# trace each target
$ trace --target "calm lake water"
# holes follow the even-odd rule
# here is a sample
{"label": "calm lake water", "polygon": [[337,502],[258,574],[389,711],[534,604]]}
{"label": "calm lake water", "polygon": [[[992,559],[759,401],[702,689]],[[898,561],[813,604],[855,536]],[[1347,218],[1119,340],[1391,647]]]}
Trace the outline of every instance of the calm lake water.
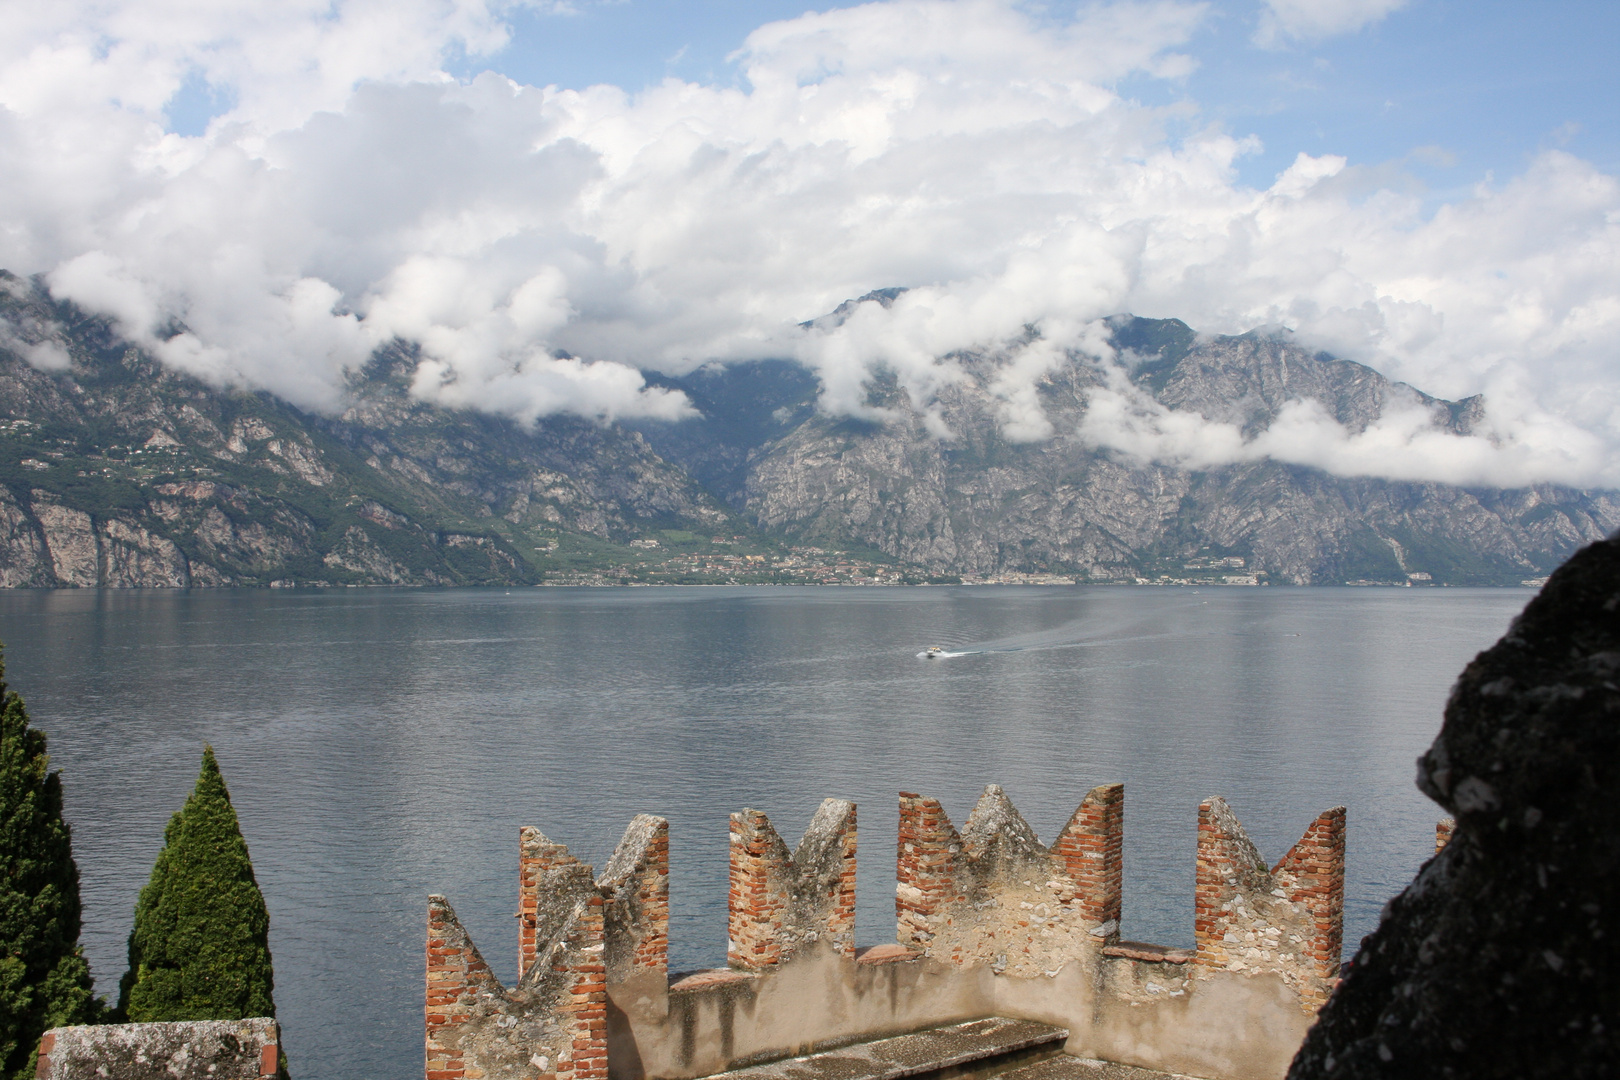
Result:
{"label": "calm lake water", "polygon": [[[86,907],[84,941],[102,992],[116,992],[136,894],[147,878],[167,819],[191,790],[203,742],[216,746],[270,908],[279,1013],[298,1080],[420,1076],[425,895],[447,893],[499,975],[514,976],[517,827],[532,823],[600,868],[632,814],[652,811],[671,819],[672,965],[678,969],[724,964],[727,813],[750,806],[766,811],[792,845],[824,796],[852,798],[860,808],[859,936],[865,944],[893,940],[893,850],[899,789],[936,795],[960,827],[984,783],[1000,783],[1048,842],[1092,785],[1126,782],[1125,936],[1167,944],[1191,944],[1196,805],[1209,794],[1226,796],[1269,861],[1280,857],[1320,809],[1348,805],[1347,951],[1431,852],[1437,810],[1412,787],[1413,759],[1432,741],[1450,683],[1471,655],[1495,641],[1532,594],[1527,590],[1011,588],[736,588],[0,593],[7,670],[62,769]],[[936,642],[964,655],[925,662],[916,651]]]}

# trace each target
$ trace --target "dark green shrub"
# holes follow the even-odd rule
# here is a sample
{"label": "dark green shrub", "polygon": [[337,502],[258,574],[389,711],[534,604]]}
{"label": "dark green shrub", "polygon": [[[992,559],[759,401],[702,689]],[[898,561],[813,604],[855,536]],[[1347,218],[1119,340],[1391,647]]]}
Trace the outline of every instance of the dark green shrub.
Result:
{"label": "dark green shrub", "polygon": [[149,883],[139,895],[129,946],[129,969],[121,982],[119,1011],[130,1022],[237,1019],[274,1016],[272,963],[268,945],[269,917],[234,810],[211,747],[205,747],[197,785],[181,810],[171,818]]}
{"label": "dark green shrub", "polygon": [[93,996],[90,970],[77,944],[81,922],[78,872],[72,856],[69,828],[61,816],[62,792],[59,772],[49,772],[45,734],[30,728],[22,698],[5,688],[3,663],[0,659],[0,1079],[32,1080],[39,1037],[51,1027],[99,1020],[102,1006]]}

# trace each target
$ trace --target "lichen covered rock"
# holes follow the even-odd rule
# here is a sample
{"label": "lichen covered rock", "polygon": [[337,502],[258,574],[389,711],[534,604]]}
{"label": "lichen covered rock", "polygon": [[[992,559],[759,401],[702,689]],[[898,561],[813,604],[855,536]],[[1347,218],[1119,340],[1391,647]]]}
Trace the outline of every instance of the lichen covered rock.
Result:
{"label": "lichen covered rock", "polygon": [[242,1020],[147,1023],[63,1027],[47,1032],[40,1046],[39,1080],[259,1080],[287,1076],[280,1066],[279,1027],[272,1018],[251,1018]]}
{"label": "lichen covered rock", "polygon": [[1307,1037],[1289,1073],[1291,1079],[1387,1077],[1598,1078],[1620,1074],[1620,837],[1612,805],[1620,784],[1620,536],[1585,547],[1556,572],[1499,643],[1470,662],[1453,690],[1440,734],[1418,765],[1418,787],[1456,816],[1455,834],[1402,894],[1391,901],[1377,930],[1364,941],[1346,977]]}

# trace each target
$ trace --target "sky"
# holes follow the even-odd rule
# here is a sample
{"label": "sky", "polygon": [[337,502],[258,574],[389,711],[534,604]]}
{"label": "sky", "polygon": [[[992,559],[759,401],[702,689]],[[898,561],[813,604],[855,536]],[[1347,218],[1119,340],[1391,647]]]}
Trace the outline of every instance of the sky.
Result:
{"label": "sky", "polygon": [[[824,410],[861,415],[871,374],[891,370],[921,408],[964,374],[952,354],[968,349],[992,357],[1004,436],[1029,443],[1055,435],[1034,388],[1052,367],[1078,354],[1104,374],[1081,435],[1116,454],[1196,468],[1267,456],[1339,473],[1472,484],[1620,487],[1620,45],[1620,4],[1435,0],[1140,0],[1111,3],[897,0],[815,9],[768,0],[289,0],[270,6],[204,0],[67,0],[0,5],[0,267],[42,280],[55,296],[104,314],[165,362],[219,384],[266,388],[307,409],[340,409],[346,373],[394,339],[421,346],[414,391],[425,399],[530,419],[562,411],[601,418],[690,415],[682,395],[645,386],[641,374],[770,356],[797,357],[822,377]],[[1127,311],[1230,334],[1265,325],[1448,399],[1483,393],[1487,420],[1471,437],[1440,432],[1420,407],[1395,408],[1368,431],[1348,431],[1304,401],[1252,439],[1216,421],[1168,412],[1133,388],[1100,320]],[[0,334],[42,368],[65,362],[51,327],[0,325]],[[850,298],[893,285],[910,289],[892,307],[864,303],[844,322],[801,325]]]}

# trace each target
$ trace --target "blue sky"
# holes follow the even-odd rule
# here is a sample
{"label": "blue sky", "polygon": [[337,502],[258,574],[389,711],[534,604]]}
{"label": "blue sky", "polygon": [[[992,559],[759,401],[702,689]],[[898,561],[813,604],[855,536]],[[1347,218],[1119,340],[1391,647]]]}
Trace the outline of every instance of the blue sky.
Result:
{"label": "blue sky", "polygon": [[[1187,47],[1200,66],[1182,83],[1137,76],[1124,80],[1120,91],[1148,103],[1194,102],[1201,122],[1216,121],[1237,135],[1257,134],[1265,149],[1240,162],[1243,182],[1265,187],[1299,152],[1344,155],[1359,166],[1395,163],[1442,195],[1490,174],[1517,174],[1539,150],[1562,147],[1610,172],[1620,170],[1620,3],[1600,0],[1414,0],[1368,28],[1316,42],[1266,50],[1252,41],[1260,17],[1257,4],[1217,4]],[[668,77],[708,83],[739,83],[741,76],[730,57],[758,25],[830,7],[780,0],[622,0],[581,4],[571,13],[517,12],[511,45],[492,56],[453,60],[449,69],[463,77],[491,69],[524,83],[577,88],[605,82],[635,91]],[[1072,17],[1077,4],[1039,5],[1051,21]]]}

